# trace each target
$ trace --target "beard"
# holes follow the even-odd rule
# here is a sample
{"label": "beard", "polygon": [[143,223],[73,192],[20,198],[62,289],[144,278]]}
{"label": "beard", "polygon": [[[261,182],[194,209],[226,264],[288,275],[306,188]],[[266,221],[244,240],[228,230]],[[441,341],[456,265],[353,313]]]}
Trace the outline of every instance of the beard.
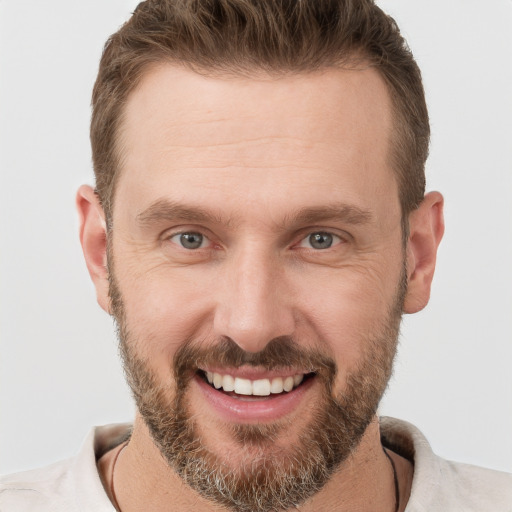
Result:
{"label": "beard", "polygon": [[[147,361],[137,355],[135,347],[145,341],[136,338],[130,333],[119,288],[112,271],[110,275],[110,294],[113,313],[117,322],[120,347],[125,373],[139,412],[160,452],[171,468],[192,488],[207,500],[237,512],[267,512],[284,511],[300,505],[320,491],[360,442],[368,426],[374,417],[391,375],[398,339],[403,303],[407,286],[405,267],[385,320],[374,333],[361,340],[362,354],[359,365],[346,378],[343,390],[336,392],[334,384],[338,372],[335,360],[319,350],[301,348],[300,341],[287,336],[271,340],[260,353],[246,353],[230,337],[213,340],[183,340],[173,359],[173,384],[159,383]],[[286,439],[286,430],[291,425],[284,420],[267,424],[237,424],[226,427],[237,456],[237,466],[230,465],[226,454],[221,455],[206,444],[203,432],[216,432],[213,425],[201,426],[197,415],[192,414],[187,392],[199,369],[210,365],[219,368],[246,365],[273,370],[285,368],[308,369],[323,388],[321,400],[310,405],[311,417],[292,445],[285,448],[279,445],[280,437]]]}

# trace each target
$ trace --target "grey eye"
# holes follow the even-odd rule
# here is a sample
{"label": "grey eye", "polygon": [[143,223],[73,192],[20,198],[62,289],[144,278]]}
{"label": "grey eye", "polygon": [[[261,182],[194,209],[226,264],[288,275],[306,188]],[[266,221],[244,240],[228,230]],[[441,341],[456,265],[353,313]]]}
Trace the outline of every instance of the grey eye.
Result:
{"label": "grey eye", "polygon": [[334,240],[334,236],[332,234],[325,232],[317,232],[309,235],[307,239],[311,247],[315,249],[326,249],[330,248],[333,244]]}
{"label": "grey eye", "polygon": [[185,232],[187,233],[182,233],[174,236],[173,238],[178,238],[180,243],[184,248],[193,250],[202,247],[202,246],[206,239],[202,234],[195,232]]}

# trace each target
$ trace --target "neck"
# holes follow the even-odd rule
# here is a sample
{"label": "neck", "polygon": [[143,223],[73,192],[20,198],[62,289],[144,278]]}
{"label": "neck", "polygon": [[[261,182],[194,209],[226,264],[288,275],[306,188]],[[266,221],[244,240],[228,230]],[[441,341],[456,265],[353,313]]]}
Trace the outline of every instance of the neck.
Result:
{"label": "neck", "polygon": [[[206,500],[186,484],[168,465],[153,442],[146,426],[139,416],[137,417],[131,439],[127,446],[119,453],[119,448],[111,452],[100,467],[104,477],[106,490],[114,489],[115,496],[119,509],[123,512],[132,512],[138,510],[153,510],[157,512],[194,512],[198,510],[221,512],[231,512]],[[404,511],[409,494],[412,478],[412,464],[388,449],[387,456],[381,445],[378,419],[374,418],[365,433],[359,445],[321,490],[300,507],[301,512],[315,512],[326,510],[334,512],[362,511],[383,512],[395,512],[396,499],[394,465],[399,485],[399,510]],[[390,456],[394,464],[390,464]],[[111,501],[113,496],[109,493]]]}

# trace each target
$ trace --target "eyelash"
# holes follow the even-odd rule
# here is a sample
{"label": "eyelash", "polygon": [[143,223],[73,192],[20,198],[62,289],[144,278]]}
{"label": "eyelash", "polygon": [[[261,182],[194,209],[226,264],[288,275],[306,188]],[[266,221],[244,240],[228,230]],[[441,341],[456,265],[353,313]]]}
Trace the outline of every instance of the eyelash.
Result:
{"label": "eyelash", "polygon": [[324,251],[343,243],[343,239],[339,236],[335,234],[328,231],[313,231],[308,234],[303,238],[301,240],[299,244],[300,247],[303,247],[303,243],[307,242],[308,240],[311,246],[311,238],[315,235],[319,235],[325,238],[331,238],[332,243],[329,247],[323,248],[307,247],[310,249],[317,251]]}
{"label": "eyelash", "polygon": [[[293,245],[293,247],[302,247],[317,252],[321,252],[326,251],[338,245],[346,242],[346,239],[342,238],[341,236],[326,230],[316,230],[314,231],[309,231],[305,236],[300,239],[299,243]],[[199,231],[188,230],[186,231],[182,231],[169,235],[166,239],[177,245],[184,250],[193,252],[208,248],[203,246],[207,241],[211,242],[209,237]],[[184,247],[181,241],[172,241],[177,237],[181,237],[184,235],[198,235],[202,238],[200,246],[195,248]],[[311,238],[313,235],[317,235],[332,239],[332,243],[328,247],[320,248],[311,247]],[[306,247],[302,244],[307,243],[308,239],[310,242],[310,246]]]}
{"label": "eyelash", "polygon": [[[206,247],[202,247],[205,242],[211,240],[207,236],[198,231],[194,231],[190,230],[192,231],[183,231],[172,235],[167,238],[168,240],[186,250],[194,251],[199,249],[203,249]],[[177,237],[181,237],[185,235],[198,235],[203,238],[202,239],[201,244],[199,247],[195,248],[194,249],[185,247],[179,242],[173,242],[173,239]]]}

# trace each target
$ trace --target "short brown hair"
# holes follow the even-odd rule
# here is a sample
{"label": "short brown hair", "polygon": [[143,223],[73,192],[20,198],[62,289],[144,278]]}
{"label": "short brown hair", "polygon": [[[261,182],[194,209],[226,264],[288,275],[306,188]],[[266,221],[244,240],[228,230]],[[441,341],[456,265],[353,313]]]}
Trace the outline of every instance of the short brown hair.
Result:
{"label": "short brown hair", "polygon": [[114,192],[121,161],[117,138],[128,96],[139,83],[148,67],[159,62],[168,62],[188,66],[203,73],[247,74],[259,70],[276,75],[288,73],[305,73],[329,67],[346,65],[355,59],[368,63],[376,68],[387,83],[394,110],[394,130],[392,135],[391,164],[396,172],[403,218],[423,200],[425,188],[425,163],[428,153],[430,130],[420,71],[395,22],[370,0],[148,0],[139,4],[132,16],[106,43],[101,60],[92,100],[91,142],[97,192],[107,217],[111,218]]}

